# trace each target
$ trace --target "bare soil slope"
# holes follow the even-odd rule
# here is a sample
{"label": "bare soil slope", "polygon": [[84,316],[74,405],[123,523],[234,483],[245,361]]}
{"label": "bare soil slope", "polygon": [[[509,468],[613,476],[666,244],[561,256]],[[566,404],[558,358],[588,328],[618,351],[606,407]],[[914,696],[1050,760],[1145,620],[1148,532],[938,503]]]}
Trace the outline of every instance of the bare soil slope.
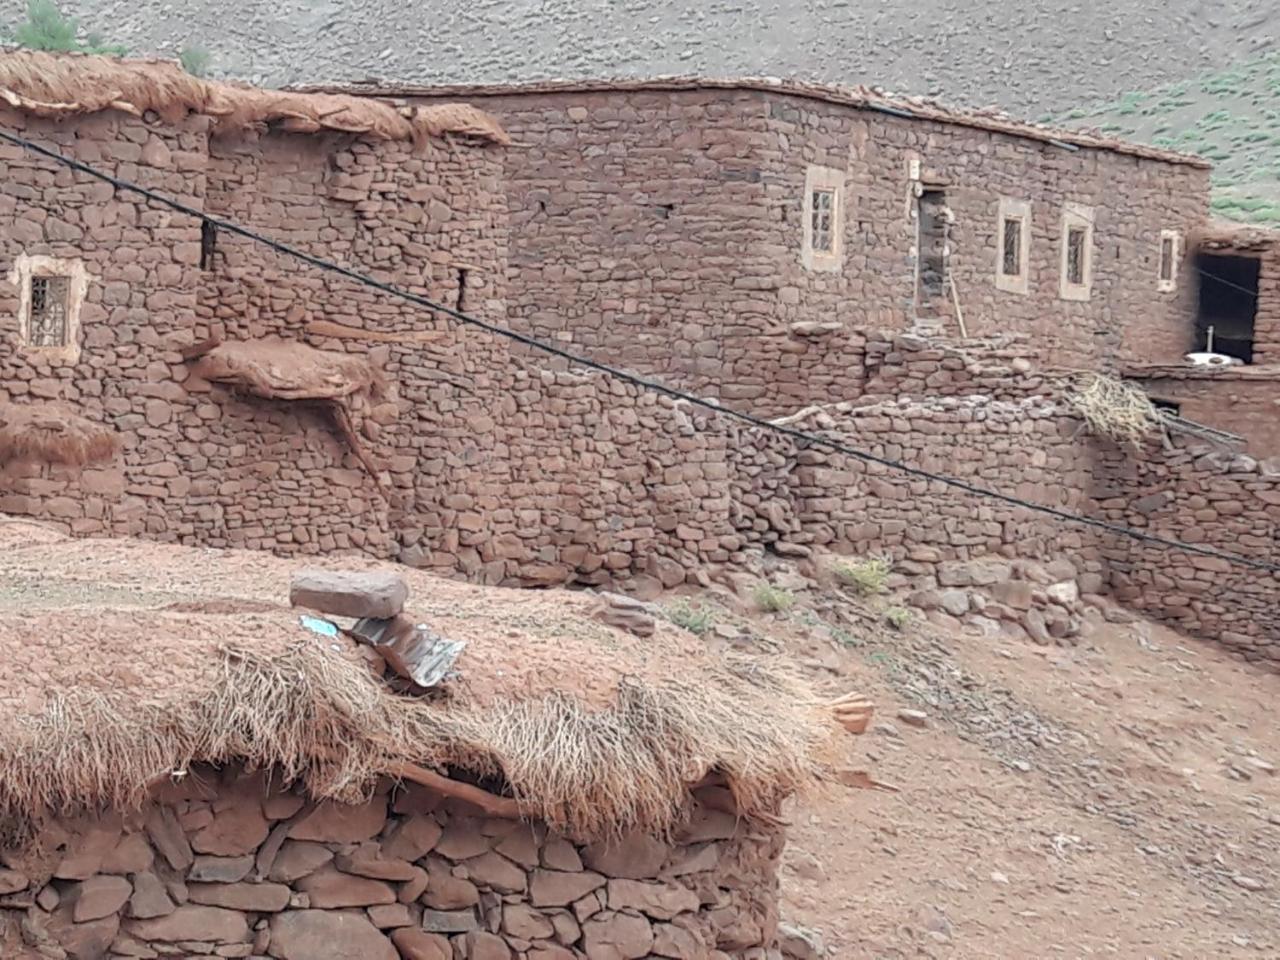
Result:
{"label": "bare soil slope", "polygon": [[[1042,0],[1011,4],[993,0],[927,0],[917,3],[773,0],[619,3],[610,0],[474,0],[466,3],[315,0],[60,0],[61,9],[110,42],[125,45],[134,54],[175,53],[185,45],[207,48],[215,72],[267,83],[366,78],[450,82],[685,73],[780,75],[828,81],[877,83],[902,92],[940,95],[956,103],[995,104],[1027,116],[1114,98],[1130,90],[1145,90],[1244,60],[1268,48],[1280,32],[1280,9],[1270,0],[1169,0],[1156,6],[1142,0],[1071,4]],[[19,23],[27,0],[0,0],[0,26]]]}

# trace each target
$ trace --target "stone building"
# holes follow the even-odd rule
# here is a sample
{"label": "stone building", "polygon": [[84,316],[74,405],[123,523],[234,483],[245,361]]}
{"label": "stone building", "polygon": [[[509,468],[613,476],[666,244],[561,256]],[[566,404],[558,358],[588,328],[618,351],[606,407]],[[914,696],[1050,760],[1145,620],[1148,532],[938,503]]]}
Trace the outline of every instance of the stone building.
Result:
{"label": "stone building", "polygon": [[1117,361],[1176,363],[1194,346],[1195,288],[1182,264],[1188,237],[1208,219],[1208,168],[1200,158],[875,93],[769,80],[685,79],[430,89],[366,86],[350,90],[423,102],[462,96],[498,116],[518,145],[502,154],[510,222],[508,316],[517,328],[771,416],[858,395],[867,332],[933,329],[976,336],[1027,333],[1034,353],[1051,366],[1115,369]]}
{"label": "stone building", "polygon": [[1242,439],[1251,453],[1267,456],[1280,452],[1280,232],[1266,229],[1214,224],[1194,234],[1187,269],[1196,300],[1194,350],[1206,355],[1203,363],[1193,365],[1143,360],[1125,365],[1124,374],[1142,383],[1152,397],[1187,418],[1218,427]]}
{"label": "stone building", "polygon": [[[0,615],[0,647],[7,667],[0,688],[0,952],[8,960],[89,960],[166,957],[301,960],[600,960],[778,960],[778,866],[784,843],[778,804],[815,775],[829,735],[843,733],[781,663],[742,657],[734,664],[665,622],[643,638],[596,621],[586,596],[474,587],[410,572],[409,613],[464,648],[448,676],[431,690],[393,688],[374,649],[310,631],[285,604],[291,564],[266,555],[102,541],[72,606]],[[77,564],[82,545],[36,524],[8,522],[0,532],[4,553],[60,582]]]}

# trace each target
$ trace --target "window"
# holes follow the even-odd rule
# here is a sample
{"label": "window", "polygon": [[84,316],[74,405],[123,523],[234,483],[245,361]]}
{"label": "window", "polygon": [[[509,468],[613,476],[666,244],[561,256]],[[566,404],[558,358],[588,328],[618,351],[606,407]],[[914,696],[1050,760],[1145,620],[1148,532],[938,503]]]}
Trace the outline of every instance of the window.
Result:
{"label": "window", "polygon": [[812,247],[815,253],[832,253],[834,249],[833,225],[835,204],[835,190],[820,189],[813,191],[811,198],[811,225]]}
{"label": "window", "polygon": [[1175,231],[1165,230],[1160,233],[1160,240],[1158,270],[1158,282],[1157,287],[1160,292],[1171,292],[1176,289],[1180,243],[1180,235]]}
{"label": "window", "polygon": [[1005,218],[1003,228],[1003,261],[1002,272],[1008,277],[1020,277],[1023,273],[1024,266],[1022,260],[1022,220],[1018,218]]}
{"label": "window", "polygon": [[33,276],[30,280],[30,314],[28,340],[29,345],[37,347],[61,347],[67,345],[70,280],[64,276]]}
{"label": "window", "polygon": [[924,307],[925,301],[946,296],[947,291],[949,248],[949,228],[952,215],[947,206],[945,191],[935,188],[922,188],[917,205],[918,273],[917,306]]}
{"label": "window", "polygon": [[844,209],[844,171],[834,168],[811,166],[806,172],[803,206],[803,240],[801,256],[802,263],[806,269],[817,271],[839,271],[842,266],[842,242]]}
{"label": "window", "polygon": [[997,237],[996,283],[998,289],[1014,293],[1024,294],[1028,292],[1030,267],[1031,211],[1029,203],[1005,198],[1000,200]]}
{"label": "window", "polygon": [[1067,254],[1067,265],[1066,272],[1068,285],[1078,285],[1084,284],[1084,265],[1086,245],[1086,231],[1082,227],[1068,227]]}
{"label": "window", "polygon": [[84,265],[81,261],[38,256],[18,256],[7,279],[19,290],[18,334],[21,348],[46,356],[75,362],[79,355],[79,312],[87,291],[88,279]]}
{"label": "window", "polygon": [[1077,204],[1067,203],[1063,212],[1061,237],[1060,298],[1081,301],[1090,299],[1092,283],[1093,239],[1094,209]]}

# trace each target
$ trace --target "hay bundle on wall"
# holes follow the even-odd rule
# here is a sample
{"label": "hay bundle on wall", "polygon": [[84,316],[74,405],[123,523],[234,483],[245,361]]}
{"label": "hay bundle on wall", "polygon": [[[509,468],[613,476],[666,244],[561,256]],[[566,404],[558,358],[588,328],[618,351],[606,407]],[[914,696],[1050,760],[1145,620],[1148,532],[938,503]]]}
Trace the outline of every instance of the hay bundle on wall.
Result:
{"label": "hay bundle on wall", "polygon": [[338,131],[388,140],[419,141],[455,133],[503,144],[512,142],[493,116],[467,104],[446,104],[419,108],[399,107],[384,100],[346,95],[261,90],[244,85],[204,81],[189,74],[173,61],[121,59],[97,55],[61,54],[25,50],[0,52],[0,100],[18,109],[43,117],[57,117],[115,109],[138,116],[151,110],[173,123],[190,112],[214,117],[219,131],[234,131],[256,126],[277,127],[294,132]]}
{"label": "hay bundle on wall", "polygon": [[320,350],[300,342],[279,340],[251,340],[220,343],[202,354],[196,362],[195,372],[208,381],[235,386],[259,397],[287,400],[342,400],[362,393],[376,399],[385,395],[385,385],[379,372],[368,360],[350,354]]}
{"label": "hay bundle on wall", "polygon": [[[580,836],[597,836],[636,827],[660,832],[678,819],[688,801],[688,788],[713,770],[726,780],[744,813],[768,812],[814,778],[834,727],[827,712],[778,660],[712,654],[694,637],[666,624],[643,640],[590,619],[591,598],[571,593],[533,593],[453,583],[397,567],[411,582],[410,613],[447,637],[468,642],[444,697],[431,700],[393,694],[347,642],[310,634],[288,608],[262,613],[262,602],[286,597],[290,563],[267,555],[102,540],[89,556],[72,540],[0,550],[0,579],[20,569],[77,585],[75,609],[0,616],[0,814],[14,827],[43,809],[96,804],[125,808],[143,800],[148,782],[198,761],[248,761],[303,781],[313,796],[355,800],[372,788],[375,778],[408,763],[481,780],[489,790],[514,796],[525,813]],[[147,582],[155,608],[170,606],[153,592],[156,581],[192,611],[191,600],[236,598],[246,612],[220,615],[164,609],[118,609],[119,599]]]}
{"label": "hay bundle on wall", "polygon": [[26,462],[83,466],[112,459],[119,449],[118,435],[108,427],[88,420],[57,404],[7,404],[0,404],[0,464],[19,461]]}

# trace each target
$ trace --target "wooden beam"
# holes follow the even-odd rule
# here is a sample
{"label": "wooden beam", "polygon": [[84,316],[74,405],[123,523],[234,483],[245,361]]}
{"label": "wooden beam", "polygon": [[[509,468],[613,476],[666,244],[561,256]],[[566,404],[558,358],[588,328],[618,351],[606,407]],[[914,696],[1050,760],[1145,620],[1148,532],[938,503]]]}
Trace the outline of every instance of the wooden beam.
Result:
{"label": "wooden beam", "polygon": [[387,343],[417,343],[438,341],[450,338],[453,334],[448,330],[394,331],[367,330],[325,320],[313,320],[307,324],[307,330],[311,335],[340,339]]}

